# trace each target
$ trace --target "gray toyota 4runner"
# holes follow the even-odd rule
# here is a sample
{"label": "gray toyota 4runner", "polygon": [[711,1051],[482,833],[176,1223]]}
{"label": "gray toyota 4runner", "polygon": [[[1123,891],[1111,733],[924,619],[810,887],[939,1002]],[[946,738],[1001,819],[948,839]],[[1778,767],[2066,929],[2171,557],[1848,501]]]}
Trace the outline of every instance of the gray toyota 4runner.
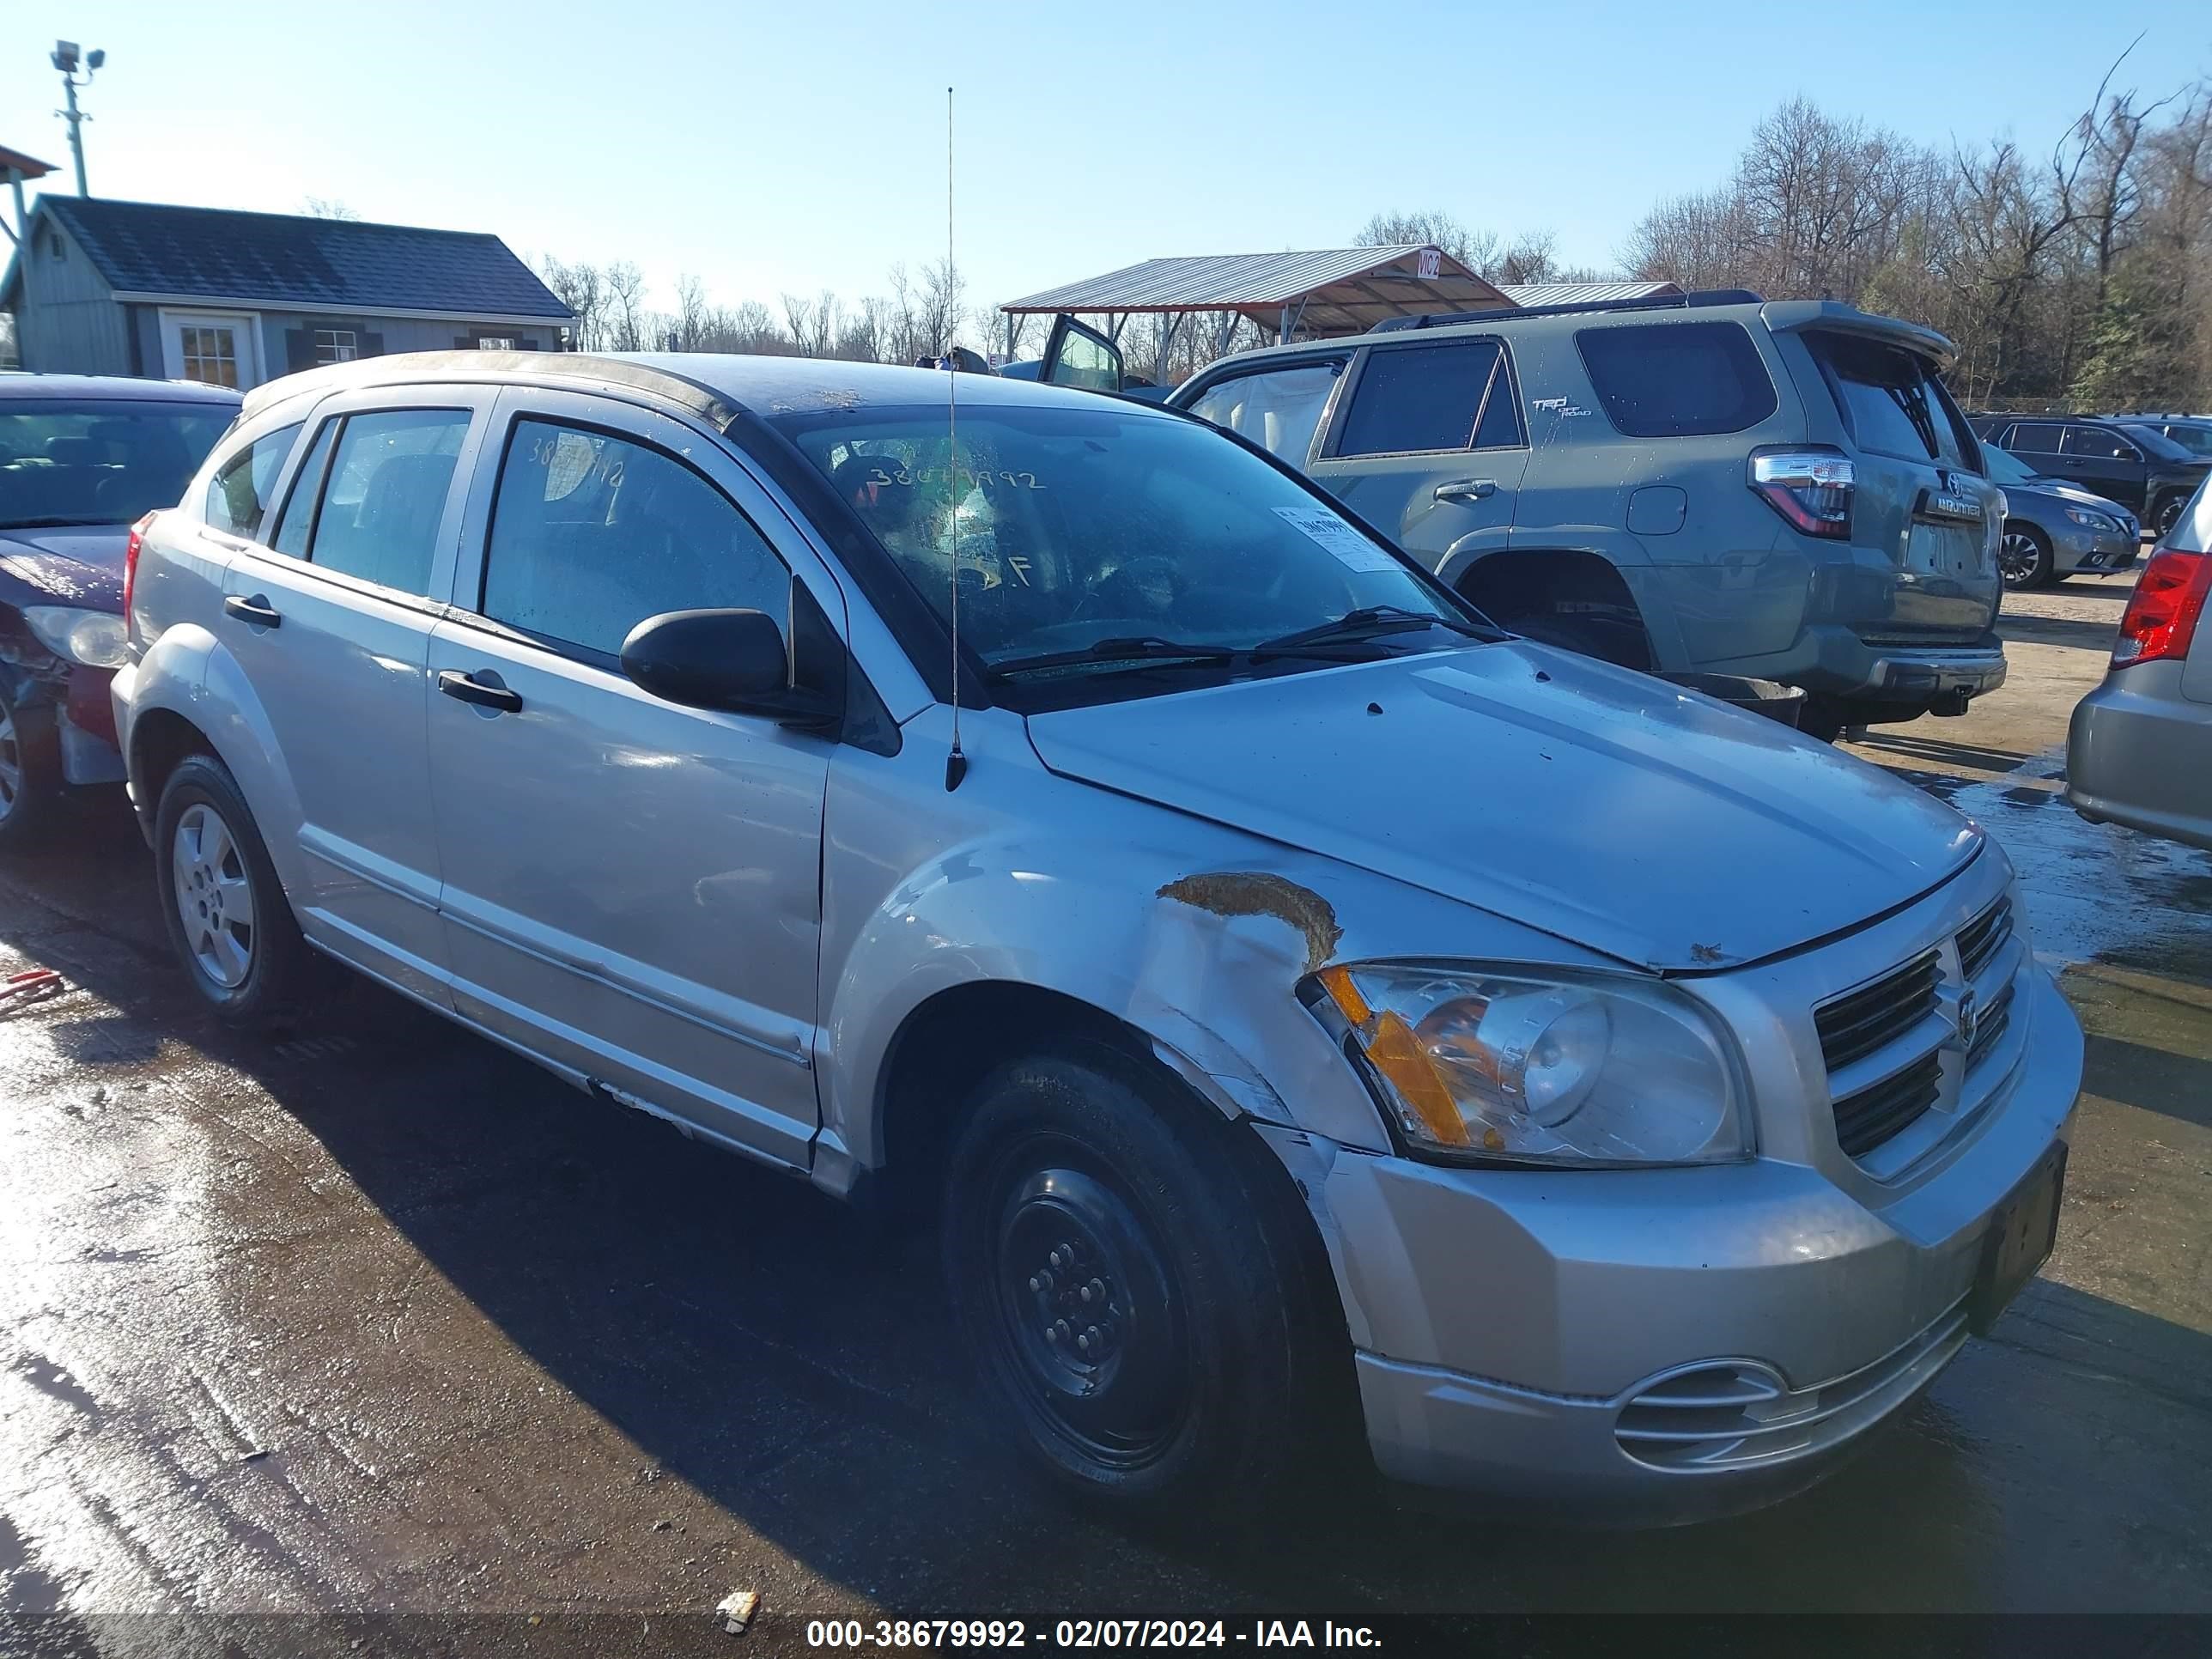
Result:
{"label": "gray toyota 4runner", "polygon": [[1218,362],[1176,390],[1168,401],[1261,443],[1419,556],[1505,627],[1634,668],[1755,676],[1805,688],[1808,732],[1960,713],[2007,673],[1996,634],[2003,495],[1986,479],[1977,440],[1937,377],[1953,348],[1935,331],[1827,301],[1763,302],[1739,290],[1673,300],[1396,319],[1362,337],[1257,349]]}

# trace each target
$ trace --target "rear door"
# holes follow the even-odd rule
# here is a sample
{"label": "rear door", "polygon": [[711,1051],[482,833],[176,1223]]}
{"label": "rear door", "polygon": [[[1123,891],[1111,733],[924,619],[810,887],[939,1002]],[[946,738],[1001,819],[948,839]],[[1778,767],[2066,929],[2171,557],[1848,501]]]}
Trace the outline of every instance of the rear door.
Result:
{"label": "rear door", "polygon": [[221,638],[254,692],[296,798],[297,820],[264,827],[296,834],[306,889],[291,895],[304,930],[339,953],[438,1001],[446,1000],[442,932],[436,911],[439,871],[423,737],[428,647],[450,585],[462,488],[491,402],[488,390],[443,386],[380,388],[325,401],[268,544],[242,539],[226,574]]}
{"label": "rear door", "polygon": [[2063,475],[2094,493],[2123,504],[2141,514],[2147,510],[2147,463],[2142,451],[2127,437],[2110,428],[2081,423],[2067,423],[2061,440],[2060,468]]}
{"label": "rear door", "polygon": [[1979,638],[1992,624],[2002,591],[1996,555],[2004,511],[2002,493],[1983,475],[1978,442],[1939,378],[1936,362],[1902,344],[1868,335],[1814,329],[1804,337],[1852,439],[1856,484],[1852,506],[1851,543],[1880,556],[1895,573],[1884,589],[1855,592],[1846,621],[1871,642],[1965,641]]}
{"label": "rear door", "polygon": [[1509,354],[1501,339],[1488,336],[1379,344],[1368,348],[1356,362],[1309,471],[1316,481],[1433,568],[1457,556],[1503,549],[1512,528],[1515,506],[1528,461],[1527,433]]}

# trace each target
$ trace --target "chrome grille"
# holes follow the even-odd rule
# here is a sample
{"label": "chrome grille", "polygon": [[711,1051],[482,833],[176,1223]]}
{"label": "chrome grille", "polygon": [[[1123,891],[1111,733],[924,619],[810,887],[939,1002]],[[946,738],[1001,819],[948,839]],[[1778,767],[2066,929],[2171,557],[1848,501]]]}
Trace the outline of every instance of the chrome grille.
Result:
{"label": "chrome grille", "polygon": [[1956,938],[1962,974],[1969,981],[1974,980],[2013,932],[2013,907],[2009,896],[1999,899],[1962,928]]}
{"label": "chrome grille", "polygon": [[1931,948],[1875,981],[1822,1006],[1815,1012],[1815,1023],[1826,1066],[1832,1073],[1874,1053],[1911,1030],[1935,1008],[1939,973],[1937,951]]}
{"label": "chrome grille", "polygon": [[1941,1053],[1931,1052],[1918,1062],[1834,1103],[1833,1110],[1838,1142],[1845,1154],[1856,1158],[1870,1151],[1911,1123],[1936,1103],[1942,1082]]}
{"label": "chrome grille", "polygon": [[2014,988],[2008,983],[1993,995],[1988,1006],[1979,1011],[1966,1060],[1969,1071],[1979,1063],[2008,1028],[2014,994]]}

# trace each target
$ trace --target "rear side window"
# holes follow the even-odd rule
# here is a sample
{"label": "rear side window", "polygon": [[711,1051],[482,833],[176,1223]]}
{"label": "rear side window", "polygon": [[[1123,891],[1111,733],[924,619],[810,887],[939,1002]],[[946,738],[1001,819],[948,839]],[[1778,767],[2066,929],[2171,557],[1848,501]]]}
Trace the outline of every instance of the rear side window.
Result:
{"label": "rear side window", "polygon": [[[1488,443],[1519,441],[1501,348],[1493,341],[1372,350],[1360,374],[1335,452],[1340,458],[1376,454],[1463,451],[1478,445],[1478,431]],[[1494,401],[1498,417],[1485,421],[1486,405]]]}
{"label": "rear side window", "polygon": [[1934,365],[1917,353],[1878,341],[1839,334],[1812,333],[1807,342],[1825,372],[1839,407],[1858,447],[1869,452],[1911,459],[1935,460],[1973,471],[1976,446],[1965,421],[1937,378]]}
{"label": "rear side window", "polygon": [[205,523],[211,528],[248,539],[258,540],[277,474],[302,428],[299,422],[261,436],[222,464],[210,483],[204,510]]}
{"label": "rear side window", "polygon": [[1295,465],[1304,465],[1330,395],[1344,366],[1341,360],[1300,365],[1228,379],[1208,388],[1189,405],[1191,412],[1261,446],[1282,460]]}
{"label": "rear side window", "polygon": [[[427,596],[438,536],[459,454],[471,417],[466,410],[402,410],[347,416],[339,430],[304,554],[314,564],[406,593]],[[280,532],[280,551],[295,529],[289,503]],[[294,491],[295,504],[306,492]]]}
{"label": "rear side window", "polygon": [[2042,454],[2057,454],[2059,451],[2062,428],[2055,423],[2039,422],[2020,422],[2012,428],[2007,447],[2014,452]]}
{"label": "rear side window", "polygon": [[1625,436],[1656,437],[1707,435],[1746,430],[1771,415],[1778,405],[1773,385],[1756,346],[1741,325],[1729,321],[1593,328],[1577,332],[1577,345],[1611,424]]}
{"label": "rear side window", "polygon": [[486,617],[538,637],[612,661],[637,623],[670,611],[701,608],[756,609],[787,623],[790,573],[750,520],[702,475],[660,450],[592,429],[533,420],[518,420],[510,440],[495,497],[480,610]]}

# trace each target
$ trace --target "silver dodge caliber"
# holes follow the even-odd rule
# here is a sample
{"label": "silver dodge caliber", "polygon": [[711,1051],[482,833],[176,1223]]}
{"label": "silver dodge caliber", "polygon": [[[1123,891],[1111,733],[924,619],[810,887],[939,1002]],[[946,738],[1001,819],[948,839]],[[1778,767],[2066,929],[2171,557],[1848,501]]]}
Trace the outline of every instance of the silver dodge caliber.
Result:
{"label": "silver dodge caliber", "polygon": [[[1301,1482],[1354,1425],[1388,1475],[1613,1520],[1677,1520],[1761,1503],[1806,1484],[1923,1386],[2033,1273],[2051,1245],[2083,1042],[2029,939],[2007,858],[1971,822],[1834,750],[1655,679],[1504,635],[1359,521],[1259,451],[1174,411],[1036,385],[840,362],[453,353],[355,362],[258,389],[180,506],[143,521],[133,544],[117,716],[175,949],[198,994],[230,1019],[299,1018],[333,957],[601,1095],[866,1206],[937,1218],[956,1329],[1010,1435],[1073,1491],[1146,1509],[1251,1499]],[[242,465],[269,483],[244,514],[221,486]]]}

